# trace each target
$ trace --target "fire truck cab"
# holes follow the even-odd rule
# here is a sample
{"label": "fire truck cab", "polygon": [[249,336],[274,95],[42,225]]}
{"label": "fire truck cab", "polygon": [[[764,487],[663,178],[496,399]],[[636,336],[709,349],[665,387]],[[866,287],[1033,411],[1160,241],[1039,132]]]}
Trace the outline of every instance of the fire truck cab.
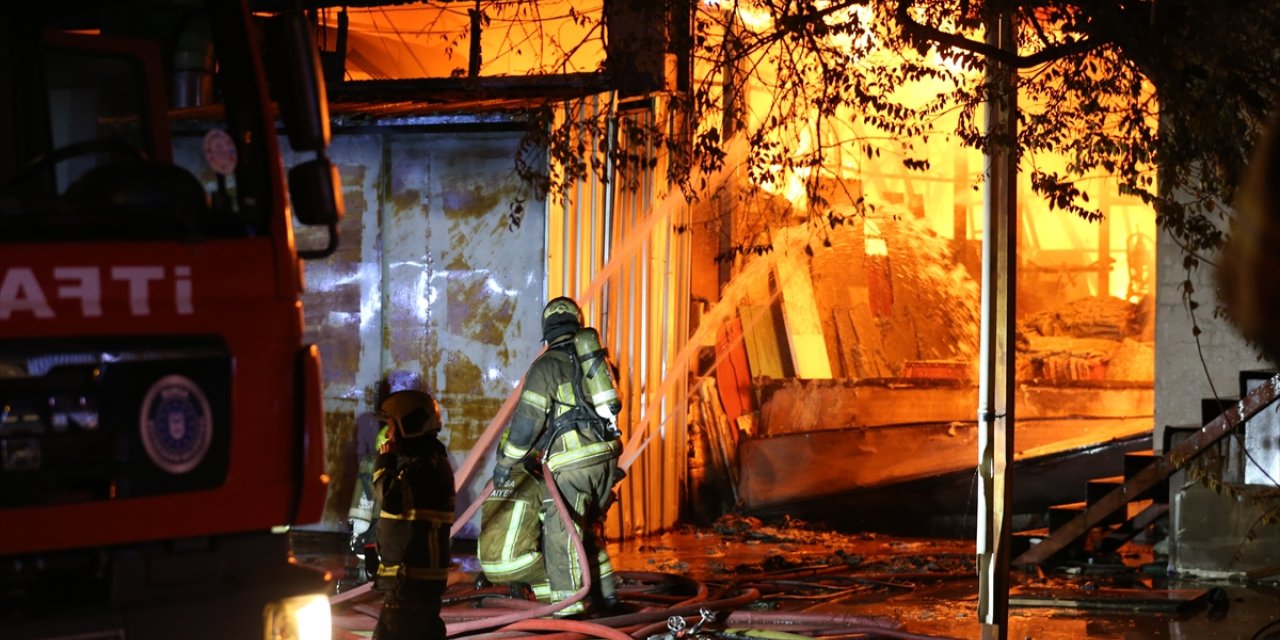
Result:
{"label": "fire truck cab", "polygon": [[[243,0],[42,1],[4,4],[0,13],[0,639],[329,638],[328,579],[323,573],[294,565],[283,529],[321,520],[326,491],[319,355],[303,338],[301,259],[332,253],[342,208],[337,172],[326,154],[329,132],[323,82],[308,26],[300,14],[254,15]],[[295,247],[294,222],[328,228],[328,246]],[[285,172],[276,125],[277,115],[300,162]]]}

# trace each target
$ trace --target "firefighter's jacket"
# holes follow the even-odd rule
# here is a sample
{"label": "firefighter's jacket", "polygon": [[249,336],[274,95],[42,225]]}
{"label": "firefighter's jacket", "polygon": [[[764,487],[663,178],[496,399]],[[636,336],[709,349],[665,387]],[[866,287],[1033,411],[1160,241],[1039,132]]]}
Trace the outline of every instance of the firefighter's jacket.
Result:
{"label": "firefighter's jacket", "polygon": [[[621,446],[617,438],[603,437],[595,428],[604,426],[594,414],[589,415],[579,406],[575,386],[577,364],[573,356],[572,335],[555,340],[531,366],[526,375],[516,409],[496,462],[508,469],[529,457],[532,450],[545,451],[547,464],[553,472],[607,462],[620,454]],[[577,415],[582,419],[572,420]]]}
{"label": "firefighter's jacket", "polygon": [[453,473],[445,446],[434,436],[422,436],[428,440],[421,455],[406,455],[402,453],[384,453],[379,455],[373,478],[376,493],[380,496],[381,508],[377,525],[377,543],[380,560],[379,578],[404,577],[425,580],[446,580],[450,564],[450,526],[454,517],[455,495]]}

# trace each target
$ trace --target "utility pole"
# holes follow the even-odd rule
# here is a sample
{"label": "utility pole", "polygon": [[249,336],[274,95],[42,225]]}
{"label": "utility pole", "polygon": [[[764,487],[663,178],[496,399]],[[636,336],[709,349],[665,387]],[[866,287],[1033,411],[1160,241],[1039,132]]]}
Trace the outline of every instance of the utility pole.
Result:
{"label": "utility pole", "polygon": [[[1009,479],[1014,447],[1015,354],[1013,345],[1015,312],[1018,220],[1016,203],[1017,185],[1017,154],[1016,131],[1017,95],[1016,68],[988,57],[986,127],[990,139],[984,205],[982,278],[981,365],[979,388],[979,475],[976,549],[979,575],[978,608],[983,640],[1006,640],[1008,633],[1011,505]],[[986,43],[1016,55],[1014,12],[1003,9],[992,9],[986,23]]]}
{"label": "utility pole", "polygon": [[482,59],[482,45],[481,41],[484,16],[480,0],[476,0],[474,8],[468,10],[470,21],[470,34],[468,64],[468,78],[479,78]]}

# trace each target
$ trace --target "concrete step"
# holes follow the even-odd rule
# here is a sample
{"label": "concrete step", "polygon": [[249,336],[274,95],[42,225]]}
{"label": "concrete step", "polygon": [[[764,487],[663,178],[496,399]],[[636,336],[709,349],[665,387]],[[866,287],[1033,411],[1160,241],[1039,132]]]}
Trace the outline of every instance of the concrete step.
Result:
{"label": "concrete step", "polygon": [[[1237,396],[1235,397],[1207,398],[1202,398],[1201,403],[1201,424],[1207,424],[1212,421],[1220,415],[1226,410],[1237,405],[1241,399]],[[1238,429],[1245,425],[1240,425]]]}
{"label": "concrete step", "polygon": [[1163,446],[1162,450],[1167,453],[1177,446],[1182,442],[1192,435],[1200,431],[1203,425],[1197,424],[1183,424],[1179,425],[1166,425],[1163,431]]}
{"label": "concrete step", "polygon": [[1246,395],[1259,385],[1267,381],[1276,375],[1277,370],[1243,370],[1239,372],[1239,394],[1242,396]]}

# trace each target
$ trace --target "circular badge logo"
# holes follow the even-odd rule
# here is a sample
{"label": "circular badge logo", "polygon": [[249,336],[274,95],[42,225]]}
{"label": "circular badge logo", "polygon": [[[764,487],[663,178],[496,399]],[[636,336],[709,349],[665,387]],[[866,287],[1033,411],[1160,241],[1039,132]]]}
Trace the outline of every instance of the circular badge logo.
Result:
{"label": "circular badge logo", "polygon": [[169,375],[152,384],[142,404],[140,424],[142,443],[150,459],[162,469],[172,474],[186,473],[199,465],[209,450],[212,439],[211,411],[206,397],[201,389],[189,378],[179,375]]}

